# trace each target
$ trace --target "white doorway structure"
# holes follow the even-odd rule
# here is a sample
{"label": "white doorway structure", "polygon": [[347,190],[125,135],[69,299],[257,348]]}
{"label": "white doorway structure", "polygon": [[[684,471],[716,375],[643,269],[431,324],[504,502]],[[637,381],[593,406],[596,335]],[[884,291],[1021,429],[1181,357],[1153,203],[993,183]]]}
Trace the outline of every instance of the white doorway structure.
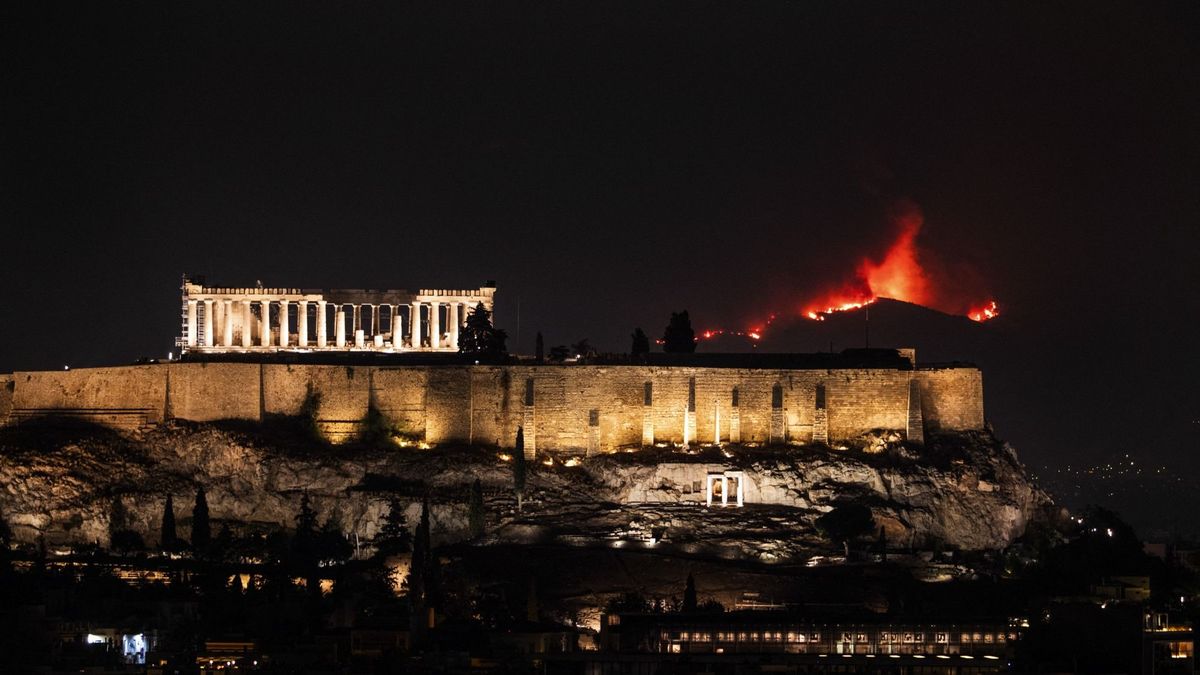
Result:
{"label": "white doorway structure", "polygon": [[726,471],[722,473],[711,473],[707,475],[706,484],[706,505],[710,507],[716,502],[722,507],[733,505],[741,508],[744,504],[743,500],[744,488],[744,473],[739,471]]}

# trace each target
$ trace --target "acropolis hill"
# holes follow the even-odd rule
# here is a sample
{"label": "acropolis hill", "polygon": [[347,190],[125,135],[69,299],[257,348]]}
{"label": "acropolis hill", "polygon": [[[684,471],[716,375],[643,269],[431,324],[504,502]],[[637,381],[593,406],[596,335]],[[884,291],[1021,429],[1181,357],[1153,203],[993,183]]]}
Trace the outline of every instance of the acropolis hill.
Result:
{"label": "acropolis hill", "polygon": [[[762,508],[761,532],[779,531],[770,551],[745,554],[779,561],[814,547],[812,520],[849,498],[868,504],[891,541],[940,542],[968,549],[1002,547],[1019,535],[1047,498],[1031,484],[1012,451],[985,428],[981,372],[971,365],[921,365],[911,349],[848,350],[837,354],[655,354],[556,364],[515,357],[479,359],[452,351],[470,308],[491,309],[495,290],[349,291],[209,287],[185,280],[180,341],[182,360],[142,365],[16,373],[0,376],[1,507],[23,539],[88,540],[105,537],[105,514],[114,493],[145,515],[148,535],[164,490],[185,493],[205,485],[215,518],[246,526],[289,526],[298,494],[305,492],[345,529],[369,540],[378,526],[382,497],[400,490],[413,502],[430,493],[442,536],[452,541],[464,529],[462,492],[478,477],[486,487],[499,542],[569,528],[586,542],[659,523],[676,537],[726,537],[736,549],[749,516],[680,521],[660,508]],[[513,512],[509,458],[520,428],[531,467],[529,508]],[[281,424],[308,434],[276,434]]]}

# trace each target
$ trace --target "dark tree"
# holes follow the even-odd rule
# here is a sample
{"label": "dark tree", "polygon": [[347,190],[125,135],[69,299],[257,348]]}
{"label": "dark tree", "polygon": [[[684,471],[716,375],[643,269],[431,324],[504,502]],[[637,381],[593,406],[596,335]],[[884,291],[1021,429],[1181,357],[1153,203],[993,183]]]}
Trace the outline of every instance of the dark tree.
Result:
{"label": "dark tree", "polygon": [[513,470],[514,488],[518,504],[518,510],[522,510],[524,492],[526,483],[527,468],[524,447],[524,440],[523,427],[518,427],[513,460]]}
{"label": "dark tree", "polygon": [[818,518],[815,523],[818,529],[833,542],[842,544],[847,558],[849,555],[849,542],[874,531],[874,521],[870,509],[863,505],[855,503],[846,503],[834,507],[834,509]]}
{"label": "dark tree", "polygon": [[549,360],[553,362],[561,363],[571,356],[573,352],[567,345],[559,345],[551,348]]}
{"label": "dark tree", "polygon": [[108,531],[109,531],[110,542],[115,541],[119,533],[126,529],[130,519],[130,515],[123,502],[122,497],[118,496],[113,498],[110,508]]}
{"label": "dark tree", "polygon": [[168,494],[165,503],[161,522],[160,543],[160,547],[166,551],[172,551],[176,549],[177,536],[176,531],[176,523],[173,508],[173,496]]}
{"label": "dark tree", "polygon": [[637,357],[648,354],[650,350],[649,338],[640,327],[637,327],[631,336],[632,341],[630,355]]}
{"label": "dark tree", "polygon": [[669,353],[694,353],[696,348],[695,334],[692,327],[688,310],[677,313],[672,313],[669,324],[665,328],[663,338],[663,351]]}
{"label": "dark tree", "polygon": [[388,512],[384,515],[382,526],[374,541],[379,556],[389,556],[412,551],[412,536],[407,527],[405,515],[405,508],[398,498],[393,496],[389,501]]}
{"label": "dark tree", "polygon": [[698,607],[695,583],[693,575],[690,571],[686,581],[681,610],[685,612],[695,612]]}
{"label": "dark tree", "polygon": [[571,346],[571,349],[577,358],[586,359],[595,357],[597,353],[595,348],[591,346],[588,338],[584,338]]}
{"label": "dark tree", "polygon": [[480,537],[484,534],[485,521],[483,495],[481,481],[477,478],[474,482],[471,489],[469,508],[469,522],[470,538],[475,539]]}
{"label": "dark tree", "polygon": [[122,529],[114,534],[111,541],[111,549],[114,551],[123,552],[140,551],[145,549],[145,544],[143,539],[140,534],[130,529]]}
{"label": "dark tree", "polygon": [[507,354],[506,344],[507,333],[503,330],[494,327],[491,320],[491,314],[480,302],[466,318],[465,325],[459,334],[459,353],[492,356]]}
{"label": "dark tree", "polygon": [[535,350],[536,363],[544,363],[544,340],[540,331],[536,333]]}
{"label": "dark tree", "polygon": [[343,562],[351,558],[354,552],[354,547],[341,530],[336,518],[331,513],[316,536],[316,550],[318,559],[322,561],[332,561]]}
{"label": "dark tree", "polygon": [[211,541],[211,535],[208,505],[204,489],[202,485],[198,490],[192,512],[192,523],[191,542],[194,550],[201,552],[207,549]]}
{"label": "dark tree", "polygon": [[295,519],[296,523],[294,546],[299,558],[306,562],[316,557],[317,519],[317,515],[310,502],[309,495],[305,491],[300,499],[299,511]]}
{"label": "dark tree", "polygon": [[222,522],[221,526],[216,537],[213,541],[211,547],[214,556],[218,558],[222,558],[232,550],[234,542],[232,533],[227,522]]}
{"label": "dark tree", "polygon": [[423,499],[421,515],[414,538],[413,550],[408,581],[408,595],[412,612],[411,625],[414,641],[422,642],[428,623],[428,612],[431,594],[432,576],[431,561],[433,557],[430,548],[430,522],[428,498]]}

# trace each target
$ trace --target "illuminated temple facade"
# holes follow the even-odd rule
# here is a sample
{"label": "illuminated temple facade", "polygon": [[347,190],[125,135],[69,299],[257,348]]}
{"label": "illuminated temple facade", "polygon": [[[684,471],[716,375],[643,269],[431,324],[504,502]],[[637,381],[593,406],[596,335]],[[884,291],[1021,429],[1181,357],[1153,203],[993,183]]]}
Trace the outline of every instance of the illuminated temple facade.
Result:
{"label": "illuminated temple facade", "polygon": [[470,311],[479,305],[492,312],[495,289],[494,281],[475,289],[370,290],[366,289],[319,289],[207,286],[202,279],[184,277],[182,287],[182,331],[177,342],[183,352],[214,353],[304,351],[457,352],[459,331]]}

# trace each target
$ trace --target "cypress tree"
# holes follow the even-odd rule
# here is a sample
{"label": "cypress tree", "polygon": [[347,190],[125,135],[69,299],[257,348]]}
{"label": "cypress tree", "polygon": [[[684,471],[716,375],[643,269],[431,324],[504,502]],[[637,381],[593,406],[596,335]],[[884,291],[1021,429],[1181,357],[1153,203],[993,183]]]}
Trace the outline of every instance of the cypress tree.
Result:
{"label": "cypress tree", "polygon": [[406,507],[394,496],[390,498],[388,511],[384,516],[379,532],[375,539],[377,554],[381,556],[388,556],[400,553],[406,553],[412,551],[412,536],[408,529],[404,512]]}
{"label": "cypress tree", "polygon": [[635,357],[640,357],[649,353],[650,349],[648,337],[640,327],[637,327],[631,336],[631,355]]}
{"label": "cypress tree", "polygon": [[166,551],[175,551],[177,538],[175,516],[173,510],[173,496],[168,493],[165,503],[161,522],[160,547]]}
{"label": "cypress tree", "polygon": [[191,542],[194,550],[201,552],[207,549],[211,541],[211,535],[208,505],[204,489],[202,485],[197,492],[192,513],[192,525]]}
{"label": "cypress tree", "polygon": [[669,353],[694,353],[696,349],[695,335],[687,309],[680,312],[671,314],[670,322],[664,330],[663,341],[663,351]]}
{"label": "cypress tree", "polygon": [[697,600],[695,584],[693,575],[690,571],[686,581],[682,604],[682,611],[687,612],[693,612],[697,610]]}
{"label": "cypress tree", "polygon": [[412,558],[410,567],[408,595],[412,614],[411,628],[415,642],[422,643],[428,626],[428,610],[431,593],[432,575],[431,567],[429,506],[427,496],[423,501],[420,519],[415,532]]}
{"label": "cypress tree", "polygon": [[471,539],[475,539],[482,536],[484,532],[485,522],[483,498],[481,482],[477,477],[472,486],[469,505],[469,527]]}

